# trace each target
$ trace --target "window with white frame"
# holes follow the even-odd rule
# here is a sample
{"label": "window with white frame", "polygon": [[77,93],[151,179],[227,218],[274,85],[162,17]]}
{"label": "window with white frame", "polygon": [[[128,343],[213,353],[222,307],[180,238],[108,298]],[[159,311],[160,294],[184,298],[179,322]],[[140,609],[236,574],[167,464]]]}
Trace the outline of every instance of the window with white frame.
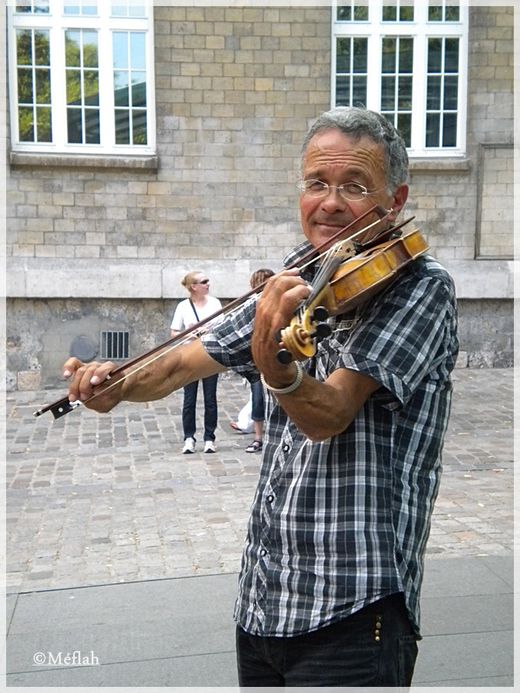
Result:
{"label": "window with white frame", "polygon": [[401,131],[411,157],[463,156],[465,152],[466,98],[468,37],[468,11],[466,3],[455,0],[371,0],[367,2],[337,0],[333,8],[332,29],[332,105],[363,106],[382,113]]}
{"label": "window with white frame", "polygon": [[129,154],[149,154],[155,152],[155,116],[154,109],[152,0],[27,0],[21,3],[12,3],[9,8],[9,76],[12,150],[19,151],[48,153]]}

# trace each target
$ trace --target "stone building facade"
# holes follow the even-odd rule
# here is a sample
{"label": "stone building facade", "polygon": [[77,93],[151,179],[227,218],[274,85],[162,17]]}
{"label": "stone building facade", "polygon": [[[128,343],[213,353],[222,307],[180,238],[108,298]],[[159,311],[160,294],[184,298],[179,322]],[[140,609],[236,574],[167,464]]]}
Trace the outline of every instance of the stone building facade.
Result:
{"label": "stone building facade", "polygon": [[[157,149],[156,155],[109,157],[23,153],[8,148],[7,191],[7,373],[9,390],[58,387],[60,365],[71,351],[87,358],[100,358],[100,332],[128,332],[130,358],[167,339],[174,306],[184,295],[180,280],[188,270],[201,269],[212,279],[212,293],[227,301],[246,292],[251,271],[266,265],[278,270],[283,254],[300,240],[296,189],[301,139],[311,120],[331,106],[331,8],[324,6],[167,6],[159,3],[154,9],[155,79]],[[513,361],[512,212],[513,158],[513,5],[470,7],[467,112],[467,150],[465,158],[411,160],[410,172],[411,193],[407,207],[436,255],[454,275],[459,300],[461,345],[460,366],[509,366]]]}

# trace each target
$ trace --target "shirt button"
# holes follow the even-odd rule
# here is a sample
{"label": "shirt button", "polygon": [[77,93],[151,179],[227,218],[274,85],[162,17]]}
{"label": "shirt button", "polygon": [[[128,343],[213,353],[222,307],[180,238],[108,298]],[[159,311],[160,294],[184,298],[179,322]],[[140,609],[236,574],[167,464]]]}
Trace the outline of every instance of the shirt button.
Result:
{"label": "shirt button", "polygon": [[274,500],[274,496],[273,494],[269,494],[267,497],[267,501],[270,503],[272,503]]}
{"label": "shirt button", "polygon": [[262,556],[265,556],[267,554],[267,550],[266,549],[262,549],[260,552],[261,557]]}
{"label": "shirt button", "polygon": [[283,452],[288,452],[290,450],[290,446],[287,444],[283,445],[283,449],[282,447]]}

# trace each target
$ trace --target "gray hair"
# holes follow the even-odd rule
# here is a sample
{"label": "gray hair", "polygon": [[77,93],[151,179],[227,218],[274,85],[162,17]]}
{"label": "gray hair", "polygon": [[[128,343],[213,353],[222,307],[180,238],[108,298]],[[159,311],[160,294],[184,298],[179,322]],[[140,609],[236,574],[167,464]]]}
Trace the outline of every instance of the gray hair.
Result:
{"label": "gray hair", "polygon": [[400,185],[406,183],[408,176],[408,157],[404,140],[394,126],[383,116],[373,111],[357,107],[336,107],[321,114],[311,126],[305,136],[302,147],[302,163],[309,142],[314,135],[321,131],[336,129],[356,139],[366,136],[378,144],[383,144],[386,154],[385,168],[387,181],[393,192]]}

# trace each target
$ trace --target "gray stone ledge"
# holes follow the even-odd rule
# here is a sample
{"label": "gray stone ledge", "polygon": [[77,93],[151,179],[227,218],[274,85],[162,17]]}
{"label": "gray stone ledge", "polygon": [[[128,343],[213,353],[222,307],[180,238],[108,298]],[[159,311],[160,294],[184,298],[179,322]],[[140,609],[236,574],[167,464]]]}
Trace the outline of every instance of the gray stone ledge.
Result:
{"label": "gray stone ledge", "polygon": [[[233,298],[244,295],[249,289],[249,278],[251,273],[260,267],[270,267],[276,271],[280,268],[279,261],[265,260],[260,261],[223,259],[206,261],[196,258],[176,261],[152,260],[93,260],[83,259],[7,258],[7,297],[12,298],[74,298],[171,299],[186,298],[186,293],[180,283],[184,275],[195,268],[207,273],[211,280],[211,294],[221,298]],[[458,299],[513,299],[514,261],[442,260],[443,264],[454,277]]]}
{"label": "gray stone ledge", "polygon": [[9,156],[10,166],[15,167],[34,167],[81,168],[126,169],[133,169],[158,171],[159,161],[157,155],[138,155],[134,156],[124,155],[97,155],[32,153],[11,151]]}
{"label": "gray stone ledge", "polygon": [[442,172],[466,172],[470,170],[471,166],[471,161],[467,158],[463,157],[459,158],[409,158],[409,169],[411,173],[427,171],[428,172],[433,172],[437,171]]}

